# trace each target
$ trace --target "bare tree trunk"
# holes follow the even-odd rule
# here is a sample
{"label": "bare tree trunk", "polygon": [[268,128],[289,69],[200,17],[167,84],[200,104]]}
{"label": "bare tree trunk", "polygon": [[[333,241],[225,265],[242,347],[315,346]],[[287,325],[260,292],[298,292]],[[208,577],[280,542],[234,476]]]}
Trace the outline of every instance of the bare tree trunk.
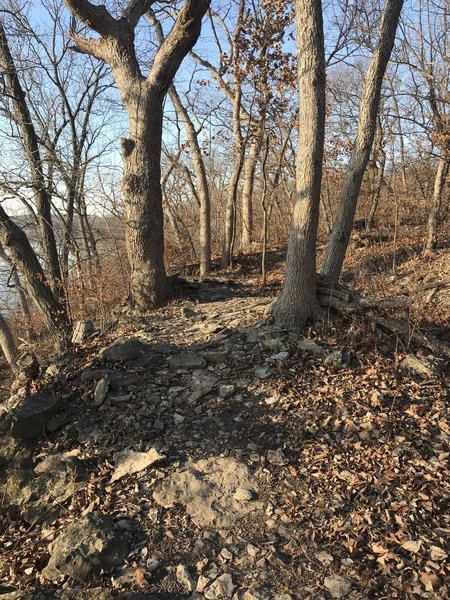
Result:
{"label": "bare tree trunk", "polygon": [[31,316],[26,295],[21,283],[19,275],[16,267],[2,247],[0,247],[0,258],[7,264],[10,269],[9,281],[8,284],[13,287],[16,292],[21,310],[26,323],[25,336],[28,342],[32,339],[33,332],[31,322]]}
{"label": "bare tree trunk", "polygon": [[[191,154],[192,163],[194,170],[197,186],[196,192],[200,203],[199,213],[200,263],[200,276],[206,276],[211,270],[211,213],[209,189],[206,171],[196,129],[185,107],[182,102],[174,84],[169,87],[169,96],[179,117],[183,123]],[[164,35],[161,25],[157,20],[153,12],[149,11],[150,18],[156,30],[159,42],[162,44],[164,40]]]}
{"label": "bare tree trunk", "polygon": [[37,213],[39,237],[45,260],[45,264],[53,290],[61,300],[64,296],[58,253],[51,215],[51,198],[46,185],[37,136],[28,107],[26,97],[19,80],[13,59],[10,52],[4,29],[0,21],[0,64],[5,75],[6,88],[13,104],[15,117],[21,132],[23,145],[31,173],[31,183],[37,207]]}
{"label": "bare tree trunk", "polygon": [[437,246],[437,224],[440,205],[444,188],[446,184],[446,180],[449,170],[449,162],[442,158],[439,161],[434,184],[433,200],[429,214],[427,226],[427,244],[426,246],[427,250],[434,250]]}
{"label": "bare tree trunk", "polygon": [[377,44],[373,54],[365,80],[364,89],[361,101],[356,140],[349,162],[339,200],[336,218],[330,240],[326,250],[322,270],[322,274],[333,281],[338,281],[340,276],[350,237],[362,180],[370,155],[376,128],[376,122],[383,78],[391,53],[402,6],[404,0],[386,0],[385,8]]}
{"label": "bare tree trunk", "polygon": [[237,144],[235,150],[235,156],[232,174],[229,183],[229,188],[227,196],[225,211],[225,222],[224,235],[221,260],[221,268],[224,269],[232,266],[233,256],[233,246],[235,238],[236,226],[236,210],[238,191],[239,181],[242,168],[243,158],[243,152],[242,147]]}
{"label": "bare tree trunk", "polygon": [[203,159],[195,127],[180,99],[180,98],[173,84],[169,90],[169,94],[173,104],[184,125],[189,146],[191,151],[192,163],[195,175],[197,187],[197,193],[200,204],[199,234],[200,240],[200,275],[205,277],[211,270],[211,214],[209,189],[205,165]]}
{"label": "bare tree trunk", "polygon": [[131,304],[139,308],[160,306],[166,298],[166,276],[164,262],[164,248],[161,180],[161,144],[163,113],[161,95],[143,90],[134,96],[138,101],[136,106],[132,100],[126,107],[129,115],[134,117],[130,120],[129,139],[122,140],[122,154],[124,169],[122,188],[126,202],[126,239],[127,251],[131,268]]}
{"label": "bare tree trunk", "polygon": [[[366,230],[370,231],[373,225],[381,194],[381,191],[383,183],[386,160],[386,154],[383,145],[383,134],[381,120],[378,118],[378,125],[374,145],[373,159],[374,161],[374,171],[371,189],[371,203],[368,215],[366,221]],[[402,161],[402,181],[404,181],[404,169],[403,158]],[[376,161],[379,160],[380,164],[378,168],[376,166]]]}
{"label": "bare tree trunk", "polygon": [[17,370],[16,369],[17,349],[11,332],[7,322],[4,318],[0,312],[0,347],[8,363],[13,371]]}
{"label": "bare tree trunk", "polygon": [[296,6],[298,55],[299,59],[298,74],[299,91],[301,99],[299,110],[299,136],[296,173],[296,191],[288,247],[285,279],[282,292],[274,307],[274,316],[277,324],[290,329],[302,329],[308,321],[315,318],[320,310],[316,290],[316,246],[319,215],[324,143],[325,113],[325,69],[322,6],[320,0],[296,0]]}
{"label": "bare tree trunk", "polygon": [[243,251],[247,251],[251,248],[251,244],[253,240],[253,193],[255,176],[255,172],[260,152],[263,129],[259,127],[250,141],[248,154],[244,162],[243,171],[243,181],[241,205],[242,207],[242,223],[241,246]]}
{"label": "bare tree trunk", "polygon": [[0,244],[7,249],[15,263],[19,268],[29,295],[33,300],[42,314],[45,324],[56,341],[65,343],[70,337],[71,327],[66,308],[52,290],[46,278],[38,259],[25,234],[8,216],[0,204]]}

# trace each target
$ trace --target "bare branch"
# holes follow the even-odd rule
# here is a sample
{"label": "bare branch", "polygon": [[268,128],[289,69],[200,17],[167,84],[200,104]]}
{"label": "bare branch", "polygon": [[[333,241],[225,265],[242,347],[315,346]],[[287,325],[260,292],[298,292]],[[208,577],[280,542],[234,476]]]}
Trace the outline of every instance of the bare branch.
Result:
{"label": "bare branch", "polygon": [[112,35],[117,32],[120,23],[110,14],[104,5],[95,5],[87,0],[64,0],[64,3],[74,16],[91,28],[103,36]]}

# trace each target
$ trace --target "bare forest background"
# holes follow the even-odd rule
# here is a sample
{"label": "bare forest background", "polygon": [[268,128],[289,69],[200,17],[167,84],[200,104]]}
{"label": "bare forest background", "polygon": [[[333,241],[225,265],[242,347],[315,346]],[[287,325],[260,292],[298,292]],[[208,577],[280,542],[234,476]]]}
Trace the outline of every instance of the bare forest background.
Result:
{"label": "bare forest background", "polygon": [[[283,0],[223,0],[208,2],[147,2],[107,3],[105,9],[85,1],[38,0],[31,2],[0,1],[0,138],[1,324],[9,324],[16,342],[48,329],[56,339],[67,338],[73,322],[89,317],[103,326],[125,299],[133,310],[159,306],[167,296],[163,271],[205,276],[214,271],[233,269],[236,258],[250,252],[257,257],[260,285],[272,284],[266,269],[269,252],[286,247],[299,182],[297,169],[303,156],[299,138],[310,124],[298,119],[308,95],[302,95],[302,77],[297,62],[294,3]],[[390,34],[396,40],[384,72],[379,70],[380,92],[370,111],[375,120],[373,142],[365,143],[368,159],[361,171],[362,183],[355,196],[356,213],[350,216],[350,228],[394,249],[380,268],[395,274],[395,252],[406,243],[418,253],[431,252],[449,241],[444,237],[449,216],[448,174],[450,161],[449,113],[450,43],[449,5],[446,0],[417,0],[405,2],[398,25]],[[316,252],[321,253],[336,233],[340,198],[358,138],[363,104],[374,59],[381,53],[387,9],[400,11],[402,3],[373,0],[336,0],[323,3],[324,67],[326,72],[323,168],[321,174]],[[163,236],[155,233],[162,218],[158,206],[163,206]],[[341,271],[328,265],[331,279],[339,279]],[[296,31],[300,57],[307,52]],[[148,141],[140,147],[139,132]],[[296,4],[298,22],[302,3]],[[162,133],[158,149],[158,126]]]}

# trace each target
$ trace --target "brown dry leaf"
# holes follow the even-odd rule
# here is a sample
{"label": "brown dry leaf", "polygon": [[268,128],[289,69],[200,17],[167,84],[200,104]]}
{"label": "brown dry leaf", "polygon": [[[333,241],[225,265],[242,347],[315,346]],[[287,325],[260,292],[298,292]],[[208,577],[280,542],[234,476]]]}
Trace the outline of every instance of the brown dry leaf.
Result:
{"label": "brown dry leaf", "polygon": [[410,540],[401,544],[401,547],[406,550],[413,553],[417,553],[420,551],[422,544],[420,540],[414,541],[416,540]]}
{"label": "brown dry leaf", "polygon": [[442,548],[433,545],[430,549],[430,556],[433,561],[441,561],[445,560],[448,556],[448,555]]}
{"label": "brown dry leaf", "polygon": [[146,572],[143,568],[139,567],[135,569],[134,575],[135,581],[135,585],[141,588],[145,588],[147,584],[146,579]]}
{"label": "brown dry leaf", "polygon": [[421,571],[420,576],[422,582],[425,587],[426,591],[431,592],[438,587],[439,587],[440,581],[438,577],[434,574],[432,573],[422,572]]}
{"label": "brown dry leaf", "polygon": [[389,551],[387,549],[379,544],[375,543],[370,544],[370,548],[374,554],[381,555],[385,554]]}

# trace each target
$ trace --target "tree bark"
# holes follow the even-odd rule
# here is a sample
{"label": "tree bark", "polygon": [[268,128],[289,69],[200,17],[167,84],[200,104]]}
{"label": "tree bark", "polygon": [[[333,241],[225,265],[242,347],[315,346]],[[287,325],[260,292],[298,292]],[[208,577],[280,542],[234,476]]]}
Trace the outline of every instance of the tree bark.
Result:
{"label": "tree bark", "polygon": [[200,34],[202,18],[210,6],[210,0],[185,0],[170,31],[156,54],[147,77],[142,75],[135,48],[135,27],[154,2],[150,0],[130,0],[120,19],[115,19],[103,5],[95,5],[87,0],[63,0],[72,14],[99,34],[99,38],[84,38],[73,33],[72,37],[79,52],[90,54],[109,64],[129,119],[129,133],[127,138],[122,140],[122,153],[124,165],[124,175],[122,184],[126,205],[126,235],[127,249],[131,270],[130,304],[140,310],[144,310],[161,305],[166,297],[167,282],[164,261],[164,245],[161,179],[161,144],[164,98],[184,57],[194,46]]}
{"label": "tree bark", "polygon": [[12,221],[0,204],[0,244],[7,249],[13,260],[20,270],[28,293],[40,311],[46,325],[55,340],[64,344],[70,337],[71,327],[65,306],[54,293],[37,258],[35,253],[22,229]]}
{"label": "tree bark", "polygon": [[13,371],[17,370],[16,369],[16,365],[17,351],[12,334],[9,327],[7,322],[4,318],[0,312],[0,347],[8,363]]}
{"label": "tree bark", "polygon": [[286,328],[300,330],[319,313],[320,309],[316,291],[316,246],[319,215],[324,143],[325,113],[325,67],[322,10],[321,0],[296,0],[297,42],[299,62],[298,71],[298,82],[301,101],[299,109],[299,137],[296,172],[296,188],[287,255],[285,279],[282,292],[274,307],[274,316],[277,324]]}
{"label": "tree bark", "polygon": [[256,167],[260,153],[262,137],[262,129],[259,128],[250,142],[249,150],[243,166],[243,177],[242,198],[241,202],[242,210],[242,223],[241,246],[243,251],[249,251],[253,240],[253,193]]}
{"label": "tree bark", "polygon": [[338,281],[340,276],[350,237],[362,180],[369,159],[375,133],[383,77],[392,51],[403,0],[386,0],[385,8],[378,38],[377,45],[372,57],[365,80],[364,88],[360,106],[356,140],[347,168],[343,185],[338,204],[336,218],[330,240],[327,247],[322,268],[322,274],[333,281]]}
{"label": "tree bark", "polygon": [[434,250],[437,246],[437,225],[439,210],[442,198],[442,194],[445,186],[447,177],[449,170],[449,162],[442,157],[439,161],[434,184],[434,189],[432,203],[428,218],[427,229],[427,250]]}
{"label": "tree bark", "polygon": [[205,165],[203,159],[202,154],[195,127],[187,111],[183,105],[174,85],[169,88],[169,94],[172,102],[184,126],[189,147],[191,152],[191,156],[197,187],[197,193],[200,205],[199,210],[199,226],[200,248],[199,254],[200,260],[200,276],[206,276],[211,270],[211,213],[209,189]]}
{"label": "tree bark", "polygon": [[10,286],[13,287],[17,295],[25,322],[25,336],[28,342],[32,339],[33,333],[31,322],[31,316],[26,295],[21,283],[19,275],[16,266],[11,261],[9,257],[2,247],[0,245],[0,258],[7,264],[10,269],[9,279],[11,282]]}
{"label": "tree bark", "polygon": [[[197,188],[196,192],[200,203],[199,212],[199,227],[200,249],[199,253],[200,261],[200,276],[206,276],[211,270],[211,215],[210,196],[206,170],[196,130],[194,124],[181,100],[174,84],[169,87],[169,95],[173,105],[178,115],[184,126],[191,154],[191,158],[197,184]],[[164,40],[164,36],[161,24],[157,20],[153,12],[149,11],[151,21],[155,27],[159,43],[162,44]]]}
{"label": "tree bark", "polygon": [[0,21],[0,65],[4,73],[6,89],[13,105],[14,113],[17,124],[21,132],[23,146],[31,174],[31,184],[37,208],[37,215],[40,244],[42,248],[47,272],[53,289],[60,299],[64,298],[64,291],[56,241],[53,227],[51,211],[51,197],[46,184],[37,135],[33,124],[26,97],[19,80],[14,62],[10,51],[4,29]]}
{"label": "tree bark", "polygon": [[135,118],[130,121],[129,139],[122,139],[122,154],[124,169],[122,188],[126,201],[126,239],[127,251],[131,268],[131,304],[139,308],[162,305],[166,296],[166,276],[164,264],[164,249],[161,174],[161,143],[163,116],[162,102],[159,94],[145,90],[137,96],[140,100],[138,106],[133,107],[131,102],[126,105],[129,114],[135,114]]}

